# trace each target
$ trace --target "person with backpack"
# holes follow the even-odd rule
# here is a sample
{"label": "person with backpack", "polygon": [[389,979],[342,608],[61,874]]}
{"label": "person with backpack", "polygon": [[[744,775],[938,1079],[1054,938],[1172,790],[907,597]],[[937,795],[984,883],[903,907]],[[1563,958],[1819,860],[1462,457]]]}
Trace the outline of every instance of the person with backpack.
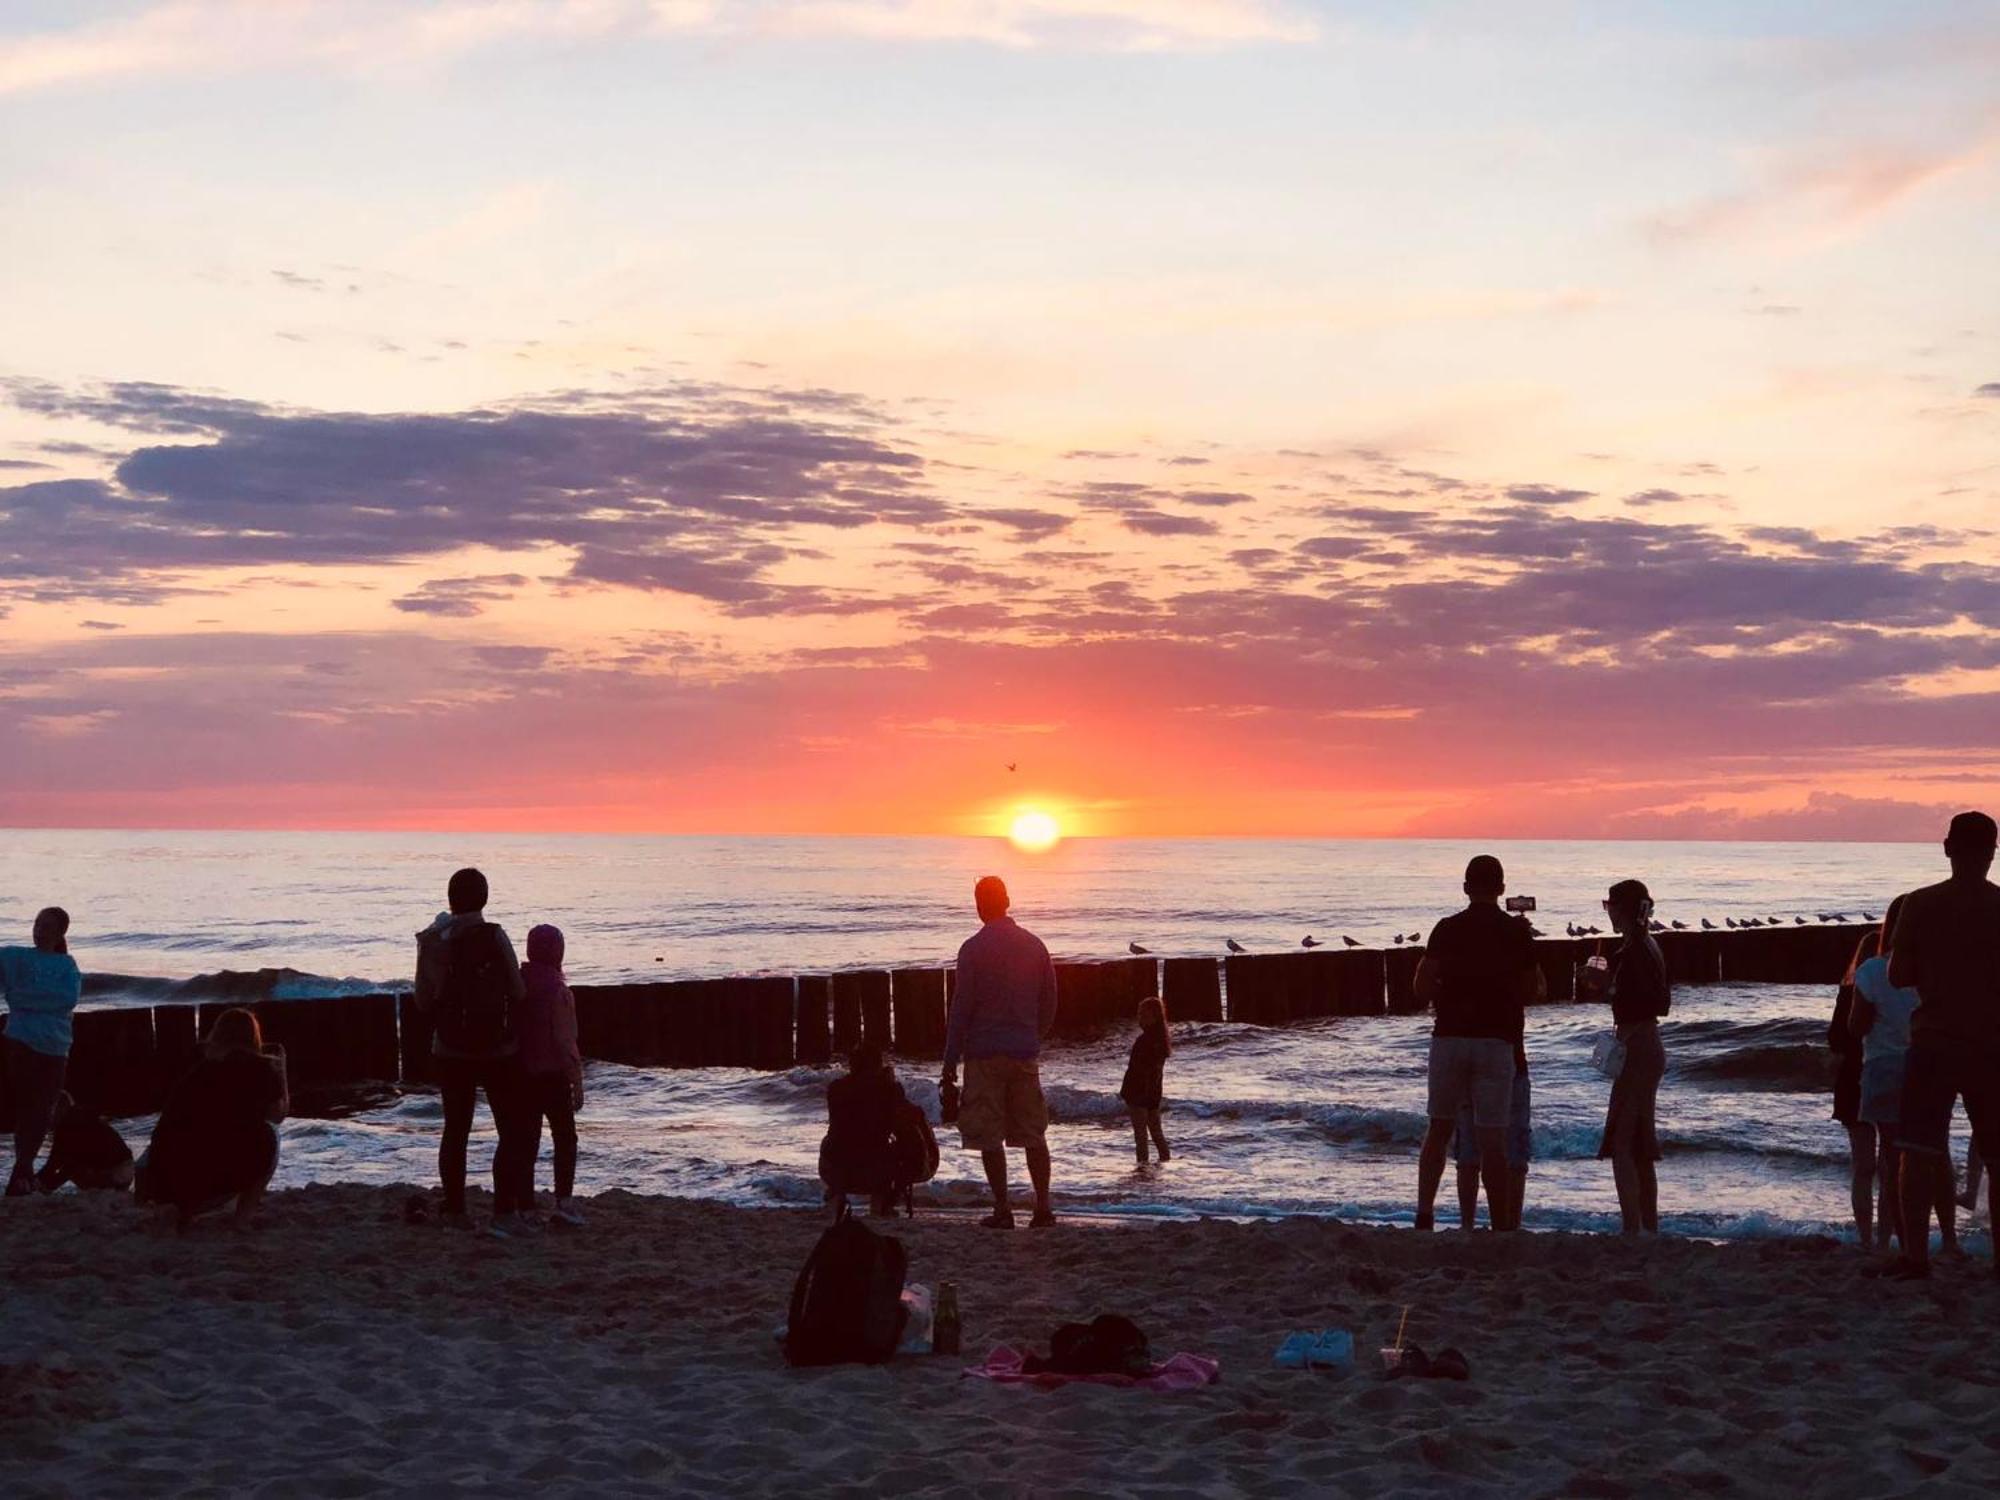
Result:
{"label": "person with backpack", "polygon": [[478,1096],[483,1090],[499,1136],[492,1162],[494,1206],[490,1233],[506,1240],[530,1232],[537,1118],[519,1055],[519,1024],[526,991],[519,962],[505,929],[484,919],[489,883],[479,870],[467,867],[452,874],[448,886],[449,910],[419,934],[414,1003],[432,1025],[432,1053],[444,1114],[438,1161],[446,1225],[469,1227],[465,1206],[466,1154]]}
{"label": "person with backpack", "polygon": [[838,1217],[849,1194],[866,1192],[871,1198],[871,1212],[879,1216],[893,1212],[893,1200],[903,1185],[897,1138],[898,1115],[910,1101],[879,1046],[863,1042],[850,1053],[848,1073],[831,1083],[827,1092],[828,1128],[819,1152],[819,1174],[827,1189],[827,1201]]}

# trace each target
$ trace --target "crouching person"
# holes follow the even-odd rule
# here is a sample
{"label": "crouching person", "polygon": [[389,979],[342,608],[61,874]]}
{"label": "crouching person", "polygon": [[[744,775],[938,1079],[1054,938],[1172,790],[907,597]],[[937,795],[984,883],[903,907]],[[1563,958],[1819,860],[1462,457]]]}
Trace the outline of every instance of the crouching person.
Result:
{"label": "crouching person", "polygon": [[50,1154],[35,1180],[41,1192],[53,1192],[71,1181],[84,1191],[123,1191],[131,1188],[136,1174],[133,1156],[120,1132],[101,1117],[79,1106],[69,1093],[63,1092],[57,1097]]}
{"label": "crouching person", "polygon": [[260,1201],[278,1163],[279,1139],[275,1126],[288,1112],[289,1100],[281,1053],[266,1054],[255,1014],[234,1007],[219,1016],[203,1044],[201,1057],[174,1087],[137,1171],[136,1194],[140,1202],[172,1205],[183,1227],[194,1217],[234,1202],[237,1222],[247,1221]]}
{"label": "crouching person", "polygon": [[900,1113],[909,1100],[879,1046],[863,1042],[850,1052],[848,1073],[828,1086],[828,1128],[819,1152],[819,1174],[827,1190],[827,1202],[837,1217],[849,1194],[868,1194],[873,1214],[893,1213],[893,1199],[905,1184],[896,1137]]}

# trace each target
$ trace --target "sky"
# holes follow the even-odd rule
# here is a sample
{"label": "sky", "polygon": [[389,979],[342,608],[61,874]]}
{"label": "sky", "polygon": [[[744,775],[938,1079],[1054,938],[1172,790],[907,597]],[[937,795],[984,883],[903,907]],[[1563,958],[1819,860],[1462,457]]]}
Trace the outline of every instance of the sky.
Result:
{"label": "sky", "polygon": [[0,825],[882,833],[991,833],[1032,804],[1072,834],[1931,839],[1954,809],[2000,801],[2000,90],[2000,12],[1991,3],[1338,3],[1334,0],[9,0],[0,31]]}

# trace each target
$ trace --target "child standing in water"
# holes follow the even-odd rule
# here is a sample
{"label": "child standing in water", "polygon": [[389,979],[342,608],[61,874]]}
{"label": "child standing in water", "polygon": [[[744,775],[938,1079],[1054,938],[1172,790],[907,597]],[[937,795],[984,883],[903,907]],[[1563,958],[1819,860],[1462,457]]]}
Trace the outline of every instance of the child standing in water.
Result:
{"label": "child standing in water", "polygon": [[1163,1074],[1171,1043],[1163,1003],[1158,997],[1144,999],[1138,1008],[1139,1033],[1134,1042],[1118,1096],[1127,1106],[1133,1127],[1137,1164],[1147,1166],[1149,1137],[1162,1164],[1172,1158],[1161,1124],[1160,1113],[1163,1097]]}
{"label": "child standing in water", "polygon": [[525,1203],[532,1203],[534,1163],[538,1157],[542,1122],[549,1125],[554,1157],[555,1223],[579,1228],[585,1222],[573,1199],[578,1143],[575,1115],[583,1102],[583,1067],[577,1035],[575,1003],[562,969],[566,945],[561,931],[550,924],[536,925],[527,936],[527,961],[520,966],[525,988],[520,1036],[521,1060],[535,1117],[534,1144],[528,1157],[529,1180],[522,1186]]}

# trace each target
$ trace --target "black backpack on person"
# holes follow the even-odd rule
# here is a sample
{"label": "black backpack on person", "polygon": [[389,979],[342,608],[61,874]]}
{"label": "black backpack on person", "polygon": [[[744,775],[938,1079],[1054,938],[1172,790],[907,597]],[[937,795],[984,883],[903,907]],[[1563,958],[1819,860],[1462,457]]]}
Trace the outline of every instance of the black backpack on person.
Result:
{"label": "black backpack on person", "polygon": [[788,1363],[794,1366],[820,1366],[844,1363],[881,1363],[892,1357],[902,1337],[908,1313],[901,1300],[908,1259],[901,1241],[872,1231],[848,1214],[843,1205],[840,1219],[822,1234],[795,1281],[783,1350]]}
{"label": "black backpack on person", "polygon": [[906,1190],[913,1184],[930,1182],[940,1166],[940,1151],[935,1134],[924,1110],[913,1102],[905,1100],[897,1105],[893,1113],[891,1142],[895,1163],[895,1181]]}
{"label": "black backpack on person", "polygon": [[500,1055],[515,1042],[512,988],[498,926],[484,921],[466,925],[446,938],[444,967],[434,1017],[434,1038],[451,1053],[475,1057]]}

